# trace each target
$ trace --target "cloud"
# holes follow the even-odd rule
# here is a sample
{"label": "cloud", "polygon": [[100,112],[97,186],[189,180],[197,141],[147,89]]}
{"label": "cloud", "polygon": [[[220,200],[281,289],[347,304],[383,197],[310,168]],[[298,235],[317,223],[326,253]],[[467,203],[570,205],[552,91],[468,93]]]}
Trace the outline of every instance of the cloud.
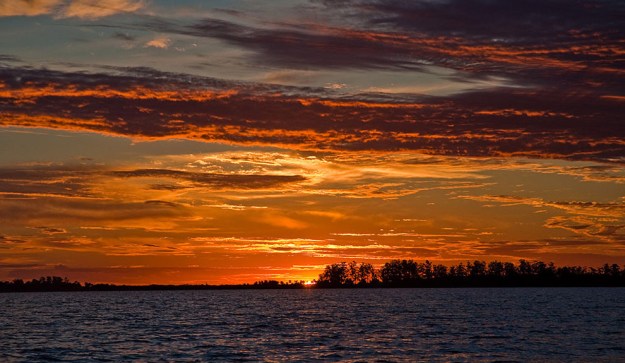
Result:
{"label": "cloud", "polygon": [[[96,166],[69,166],[53,165],[37,165],[6,167],[0,168],[0,194],[6,196],[27,197],[31,196],[48,197],[58,197],[79,199],[98,198],[107,198],[110,191],[103,189],[101,182],[107,181],[107,185],[113,183],[115,179],[143,179],[147,181],[136,184],[137,188],[168,191],[182,190],[191,188],[217,190],[253,190],[279,187],[288,184],[304,182],[306,178],[299,175],[282,175],[260,174],[249,175],[233,174],[223,174],[165,169],[147,169],[117,170]],[[134,185],[127,182],[125,187],[129,188]]]}
{"label": "cloud", "polygon": [[[600,218],[581,214],[583,215],[576,215],[558,216],[550,218],[545,222],[545,227],[550,228],[556,228],[566,230],[583,238],[596,241],[603,241],[607,243],[616,243],[623,244],[625,241],[625,233],[622,232],[625,227],[625,220]],[[625,208],[621,206],[621,217]]]}
{"label": "cloud", "polygon": [[625,241],[625,234],[623,230],[625,226],[625,203],[619,201],[602,203],[578,201],[549,201],[536,197],[532,198],[504,195],[462,195],[455,198],[471,200],[487,203],[497,203],[504,206],[529,206],[535,208],[548,208],[556,212],[564,212],[564,215],[558,214],[547,217],[544,223],[545,228],[565,230],[585,240],[585,244],[601,243],[620,244]]}
{"label": "cloud", "polygon": [[67,230],[63,228],[41,226],[36,228],[41,231],[42,234],[47,235],[66,234]]}
{"label": "cloud", "polygon": [[145,6],[145,2],[142,0],[73,0],[68,3],[62,14],[63,17],[76,17],[86,19],[94,19],[114,15],[120,13],[130,13],[135,12],[141,9]]}
{"label": "cloud", "polygon": [[384,244],[380,243],[345,241],[338,242],[334,241],[307,239],[303,238],[281,239],[225,237],[205,238],[199,237],[194,241],[215,247],[243,253],[268,254],[290,254],[310,256],[315,258],[348,259],[355,259],[371,261],[381,261],[396,258],[406,258],[406,256],[438,256],[438,250],[429,248],[409,246],[394,243],[390,241]]}
{"label": "cloud", "polygon": [[7,225],[21,226],[62,223],[72,226],[78,223],[97,223],[102,226],[111,226],[120,227],[125,226],[158,228],[159,224],[163,227],[171,225],[170,221],[182,219],[190,216],[189,210],[181,205],[174,205],[163,203],[153,203],[137,201],[125,202],[117,200],[83,199],[61,198],[53,196],[36,196],[37,203],[33,205],[33,199],[23,199],[7,198],[2,195],[2,205],[0,209],[0,214]]}
{"label": "cloud", "polygon": [[48,14],[52,12],[57,7],[63,2],[60,0],[16,0],[12,1],[4,1],[0,3],[0,16],[34,16]]}
{"label": "cloud", "polygon": [[93,178],[94,173],[99,168],[89,169],[82,167],[68,167],[60,165],[35,165],[31,166],[5,167],[0,168],[0,193],[6,195],[26,196],[27,195],[54,195],[75,198],[80,198],[93,196],[89,188],[88,184]]}
{"label": "cloud", "polygon": [[151,47],[155,48],[164,49],[168,48],[171,43],[171,39],[170,39],[166,37],[158,37],[156,38],[151,40],[145,43],[144,47]]}
{"label": "cloud", "polygon": [[18,238],[14,237],[4,236],[6,235],[0,235],[0,249],[5,249],[12,248],[13,246],[25,243],[27,242],[23,239]]}
{"label": "cloud", "polygon": [[227,174],[197,173],[177,170],[155,169],[139,169],[127,171],[114,171],[110,174],[117,177],[130,178],[151,178],[183,180],[192,182],[195,186],[210,187],[214,190],[223,188],[246,189],[255,189],[273,187],[283,184],[306,181],[304,177],[297,175],[247,175]]}
{"label": "cloud", "polygon": [[0,62],[5,63],[21,63],[22,61],[22,60],[14,56],[4,54],[0,54]]}
{"label": "cloud", "polygon": [[[625,147],[623,70],[623,4],[607,1],[522,0],[512,3],[499,0],[402,1],[398,0],[323,1],[314,19],[265,22],[254,14],[230,12],[229,21],[194,16],[183,21],[133,14],[102,25],[113,38],[106,42],[173,49],[172,39],[195,37],[196,44],[225,44],[245,67],[264,70],[265,82],[304,83],[331,70],[349,76],[372,73],[371,81],[388,74],[409,74],[417,80],[420,72],[466,84],[465,92],[436,97],[410,93],[421,87],[370,87],[367,94],[350,94],[340,78],[319,88],[289,87],[161,72],[148,68],[91,67],[86,72],[31,68],[7,55],[0,56],[0,95],[0,126],[37,127],[123,136],[137,140],[178,139],[291,149],[278,152],[241,152],[149,157],[112,166],[22,165],[0,168],[1,274],[32,275],[67,273],[85,280],[140,282],[201,280],[226,282],[225,273],[244,281],[293,273],[284,261],[318,267],[344,258],[380,262],[393,258],[428,258],[446,261],[502,255],[504,259],[533,258],[624,260],[623,202],[608,201],[624,180]],[[140,13],[147,1],[59,1],[1,2],[0,14],[93,20],[116,14]],[[577,191],[586,191],[599,202],[565,200]],[[524,160],[520,157],[592,161],[575,162]],[[134,38],[140,31],[148,31],[154,38]],[[201,266],[197,267],[160,268],[156,266]]]}
{"label": "cloud", "polygon": [[122,32],[115,32],[112,36],[112,38],[129,42],[133,41],[137,39],[136,37],[128,33]]}
{"label": "cloud", "polygon": [[274,66],[299,69],[320,68],[324,69],[349,68],[387,68],[420,70],[427,63],[418,58],[410,57],[410,50],[402,44],[404,37],[394,37],[390,35],[328,28],[308,27],[304,24],[290,26],[256,27],[238,24],[218,19],[206,19],[191,26],[181,28],[165,25],[161,30],[199,37],[217,38],[255,53],[255,61]]}
{"label": "cloud", "polygon": [[[616,71],[622,61],[618,55],[623,50],[622,37],[624,4],[614,1],[575,2],[556,0],[528,0],[518,1],[513,4],[504,0],[487,1],[483,0],[418,1],[385,0],[357,0],[353,1],[317,1],[332,10],[339,8],[350,11],[349,19],[364,28],[382,30],[389,34],[409,35],[418,42],[426,40],[419,48],[425,51],[417,54],[436,64],[458,69],[495,73],[534,69],[542,67],[578,69],[586,67],[609,68]],[[408,40],[403,43],[408,47],[413,43]],[[501,68],[505,64],[508,70]]]}
{"label": "cloud", "polygon": [[238,144],[279,146],[303,150],[355,151],[362,150],[396,151],[409,150],[438,155],[557,158],[581,160],[622,161],[625,154],[625,133],[620,120],[625,108],[625,103],[602,97],[595,89],[565,94],[554,91],[505,88],[470,92],[442,97],[412,95],[408,99],[404,96],[372,95],[338,96],[331,90],[233,82],[188,75],[159,72],[147,68],[115,69],[116,74],[98,73],[74,73],[26,68],[0,68],[0,104],[4,112],[0,115],[0,125],[85,130],[145,139],[181,138]]}
{"label": "cloud", "polygon": [[[529,173],[566,173],[559,165],[582,167],[590,163],[509,159],[424,156],[414,152],[396,153],[323,153],[276,151],[267,152],[243,150],[204,154],[160,155],[125,161],[123,167],[99,165],[26,164],[0,168],[0,216],[4,233],[0,237],[0,274],[14,273],[20,278],[62,264],[68,265],[68,274],[87,265],[89,269],[81,280],[94,280],[100,267],[107,271],[103,278],[108,282],[139,278],[145,269],[161,266],[198,266],[195,271],[206,275],[175,275],[179,283],[211,276],[211,282],[221,281],[203,266],[225,269],[240,266],[249,268],[240,282],[251,281],[278,272],[292,279],[295,273],[281,264],[295,262],[312,266],[353,259],[377,264],[395,258],[429,259],[441,263],[455,263],[475,258],[508,260],[542,258],[555,259],[558,263],[575,258],[584,263],[585,254],[600,251],[605,262],[623,260],[623,206],[622,202],[547,201],[551,190],[538,190],[548,196],[525,198],[512,195],[464,196],[481,191],[469,189],[489,183],[485,190],[497,189],[511,179],[527,185],[515,187],[533,190]],[[585,184],[575,167],[573,177],[557,179],[573,179],[577,187]],[[1,193],[14,184],[29,186],[19,192]],[[146,275],[147,282],[166,281],[161,276]],[[111,266],[127,272],[132,276],[118,277]],[[614,181],[589,182],[599,189]],[[63,188],[74,185],[77,192],[67,195]],[[468,199],[498,206],[489,209]],[[134,274],[127,265],[141,265]],[[545,185],[539,174],[535,186]],[[154,184],[176,187],[154,189]],[[40,266],[41,270],[29,269],[25,265]],[[567,191],[570,183],[559,186]],[[583,168],[584,175],[594,169]],[[540,208],[545,214],[532,213]],[[319,271],[309,270],[312,277]]]}
{"label": "cloud", "polygon": [[0,3],[0,17],[7,16],[28,16],[51,15],[58,18],[67,18],[74,17],[91,20],[122,13],[128,13],[135,12],[143,8],[146,3],[142,0],[39,0],[13,0]]}
{"label": "cloud", "polygon": [[621,202],[601,203],[596,202],[572,201],[547,201],[541,198],[536,197],[532,198],[518,196],[502,195],[462,195],[455,198],[487,202],[495,202],[509,206],[520,205],[525,205],[537,208],[549,207],[565,211],[570,214],[601,218],[606,221],[622,218],[625,216],[625,203]]}
{"label": "cloud", "polygon": [[615,97],[622,97],[623,60],[621,56],[625,50],[622,41],[625,22],[620,14],[625,13],[624,5],[613,1],[572,2],[557,0],[538,1],[526,0],[510,4],[505,0],[433,1],[366,0],[362,1],[320,1],[325,8],[316,9],[316,14],[329,14],[315,22],[263,21],[249,21],[244,24],[216,18],[206,18],[190,25],[181,25],[162,19],[141,24],[144,29],[157,32],[218,39],[247,51],[246,61],[279,69],[285,68],[302,71],[337,69],[375,69],[432,72],[432,66],[441,67],[451,71],[450,80],[476,83],[497,79],[498,83],[523,87],[561,89],[600,88]]}

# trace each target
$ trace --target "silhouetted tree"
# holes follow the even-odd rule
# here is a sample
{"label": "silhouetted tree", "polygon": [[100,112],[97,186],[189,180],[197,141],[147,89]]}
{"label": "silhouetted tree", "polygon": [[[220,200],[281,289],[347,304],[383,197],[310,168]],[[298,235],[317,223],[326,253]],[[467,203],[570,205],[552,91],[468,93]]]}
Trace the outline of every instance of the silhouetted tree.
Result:
{"label": "silhouetted tree", "polygon": [[347,264],[344,262],[333,264],[326,266],[323,272],[319,277],[317,284],[324,287],[338,287],[343,286],[347,282],[348,268]]}
{"label": "silhouetted tree", "polygon": [[504,265],[502,262],[497,261],[493,261],[488,264],[488,270],[487,274],[491,277],[498,279],[502,278],[504,276],[505,272]]}
{"label": "silhouetted tree", "polygon": [[503,265],[504,270],[504,274],[508,279],[512,279],[516,277],[518,273],[518,271],[516,267],[513,263],[509,262],[505,262]]}
{"label": "silhouetted tree", "polygon": [[453,277],[456,282],[463,281],[467,276],[467,268],[461,263],[460,263],[456,266],[455,267]]}
{"label": "silhouetted tree", "polygon": [[613,278],[617,278],[621,275],[619,266],[616,264],[612,264],[610,267],[610,274]]}
{"label": "silhouetted tree", "polygon": [[482,277],[486,274],[486,262],[482,261],[475,260],[472,264],[469,262],[467,262],[467,267],[469,270],[470,278],[471,276],[474,280],[475,279]]}
{"label": "silhouetted tree", "polygon": [[355,261],[348,263],[344,262],[328,265],[327,265],[317,281],[317,285],[321,287],[332,287],[355,286],[362,286],[373,283],[377,283],[379,281],[377,272],[372,264],[364,263],[359,264]]}
{"label": "silhouetted tree", "polygon": [[392,260],[392,261],[385,263],[381,270],[382,283],[394,286],[405,286],[415,284],[420,279],[418,265],[412,260]]}
{"label": "silhouetted tree", "polygon": [[447,279],[448,275],[448,270],[447,266],[441,265],[434,265],[432,269],[433,269],[433,275],[434,279],[441,279],[439,280]]}
{"label": "silhouetted tree", "polygon": [[523,259],[522,258],[519,262],[519,265],[517,270],[519,274],[524,276],[528,276],[532,274],[532,267],[530,263]]}
{"label": "silhouetted tree", "polygon": [[384,264],[377,273],[374,267],[368,264],[358,264],[354,262],[329,265],[320,276],[318,287],[340,286],[352,286],[352,282],[359,286],[377,286],[367,281],[376,281],[375,278],[368,279],[363,276],[380,276],[382,286],[395,287],[478,286],[620,286],[625,286],[625,271],[615,264],[611,265],[606,264],[597,269],[575,266],[557,267],[551,262],[519,260],[518,266],[511,262],[492,261],[488,263],[479,260],[469,261],[448,267],[441,265],[433,265],[427,260],[423,263],[419,263],[412,260],[403,260],[395,259]]}
{"label": "silhouetted tree", "polygon": [[358,268],[358,274],[354,281],[359,285],[363,285],[380,282],[377,275],[377,272],[373,265],[368,263],[361,263]]}
{"label": "silhouetted tree", "polygon": [[423,265],[422,269],[423,273],[422,277],[427,280],[429,280],[433,278],[433,270],[432,263],[428,260],[426,260]]}

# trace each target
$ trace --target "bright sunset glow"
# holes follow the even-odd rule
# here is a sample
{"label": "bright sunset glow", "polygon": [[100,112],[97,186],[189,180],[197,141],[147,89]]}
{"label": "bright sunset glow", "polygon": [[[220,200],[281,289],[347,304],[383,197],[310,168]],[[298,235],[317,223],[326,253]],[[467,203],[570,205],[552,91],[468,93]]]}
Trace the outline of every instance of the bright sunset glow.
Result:
{"label": "bright sunset glow", "polygon": [[307,0],[261,2],[223,1],[105,0],[96,2],[74,0],[14,1],[0,4],[0,280],[55,275],[81,281],[133,284],[238,283],[270,280],[314,282],[325,265],[343,261],[359,261],[378,266],[394,258],[450,264],[468,260],[538,260],[586,266],[625,262],[625,19],[623,5],[617,1],[566,1],[518,2],[466,0],[431,1]]}

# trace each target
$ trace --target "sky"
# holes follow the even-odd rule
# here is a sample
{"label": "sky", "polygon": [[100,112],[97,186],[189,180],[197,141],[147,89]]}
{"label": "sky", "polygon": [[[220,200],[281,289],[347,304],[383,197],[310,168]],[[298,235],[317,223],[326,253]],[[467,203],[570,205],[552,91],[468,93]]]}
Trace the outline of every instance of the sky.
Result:
{"label": "sky", "polygon": [[517,261],[521,259],[587,266],[625,262],[625,2],[604,0],[277,0],[273,1],[55,0],[0,1],[0,280],[56,275],[82,281],[128,284],[169,283],[239,283],[266,280],[314,280],[326,264],[353,260],[380,265],[392,259],[412,259],[449,265],[469,260]]}

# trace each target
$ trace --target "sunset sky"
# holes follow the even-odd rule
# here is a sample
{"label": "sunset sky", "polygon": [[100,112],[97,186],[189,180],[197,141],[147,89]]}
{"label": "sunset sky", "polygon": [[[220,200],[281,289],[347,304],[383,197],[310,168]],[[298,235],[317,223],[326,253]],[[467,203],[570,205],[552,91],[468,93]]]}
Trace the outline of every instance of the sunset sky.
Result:
{"label": "sunset sky", "polygon": [[272,1],[58,0],[0,1],[0,280],[55,275],[81,281],[123,283],[242,283],[265,279],[312,280],[326,264],[354,260],[379,265],[393,258],[410,258],[448,264],[469,260],[539,260],[590,266],[625,262],[625,2],[614,0],[276,0]]}

